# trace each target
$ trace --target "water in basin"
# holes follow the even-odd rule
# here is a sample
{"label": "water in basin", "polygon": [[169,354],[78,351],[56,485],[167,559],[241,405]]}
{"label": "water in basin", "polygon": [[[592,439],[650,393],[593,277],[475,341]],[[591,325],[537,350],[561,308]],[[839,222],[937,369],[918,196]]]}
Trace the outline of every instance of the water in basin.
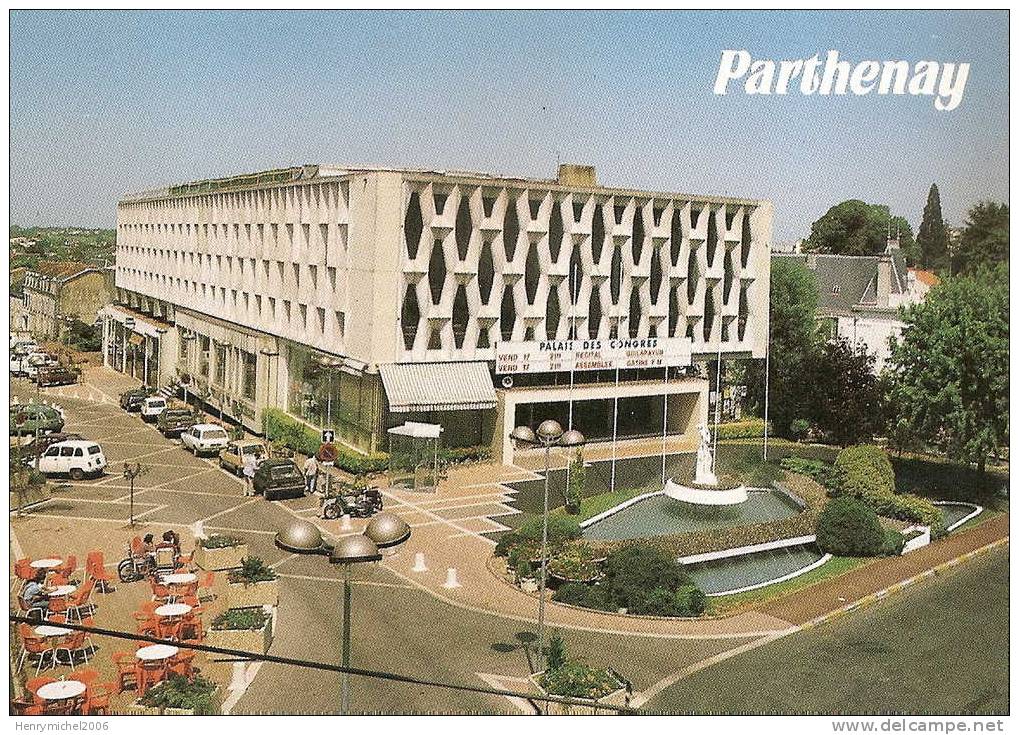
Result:
{"label": "water in basin", "polygon": [[820,560],[824,555],[812,544],[766,551],[691,565],[687,568],[694,583],[707,594],[716,594],[767,583],[798,571]]}
{"label": "water in basin", "polygon": [[706,506],[689,504],[661,495],[651,496],[619,511],[585,528],[584,538],[595,540],[621,540],[727,528],[739,525],[759,523],[778,520],[796,515],[801,511],[788,497],[777,491],[751,492],[746,502],[730,506]]}

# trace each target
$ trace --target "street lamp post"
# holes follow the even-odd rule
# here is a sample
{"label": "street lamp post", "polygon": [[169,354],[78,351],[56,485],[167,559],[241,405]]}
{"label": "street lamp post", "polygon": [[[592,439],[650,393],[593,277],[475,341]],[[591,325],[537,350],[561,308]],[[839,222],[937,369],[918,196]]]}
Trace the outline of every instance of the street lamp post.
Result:
{"label": "street lamp post", "polygon": [[578,448],[585,444],[586,440],[582,433],[574,429],[564,431],[557,421],[549,419],[542,422],[536,432],[525,426],[518,426],[511,431],[510,438],[516,443],[544,447],[544,457],[545,475],[542,514],[542,534],[539,591],[538,626],[537,643],[539,656],[544,656],[545,618],[545,597],[547,574],[548,552],[549,479],[550,469],[550,453],[553,446],[569,448]]}
{"label": "street lamp post", "polygon": [[[275,537],[276,546],[290,553],[327,555],[330,563],[344,565],[341,660],[343,669],[350,668],[351,644],[351,599],[352,595],[351,568],[352,564],[381,561],[382,557],[381,549],[394,548],[406,542],[412,532],[409,525],[396,515],[389,513],[379,513],[370,521],[363,534],[353,534],[342,537],[332,546],[323,541],[320,529],[306,521],[296,521],[278,532]],[[348,714],[350,694],[349,674],[345,669],[341,674],[341,714]]]}
{"label": "street lamp post", "polygon": [[148,468],[146,468],[136,462],[133,466],[127,462],[124,463],[123,477],[129,480],[130,489],[129,492],[129,525],[135,526],[134,507],[135,479],[146,472]]}

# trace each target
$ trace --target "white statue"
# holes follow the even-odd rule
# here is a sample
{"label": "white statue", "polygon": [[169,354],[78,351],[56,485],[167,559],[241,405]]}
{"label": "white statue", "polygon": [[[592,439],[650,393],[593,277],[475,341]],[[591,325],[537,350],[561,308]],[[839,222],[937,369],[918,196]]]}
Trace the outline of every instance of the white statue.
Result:
{"label": "white statue", "polygon": [[697,454],[695,477],[694,482],[698,485],[717,485],[718,481],[716,476],[712,469],[713,465],[713,457],[711,436],[707,426],[703,424],[698,426],[700,441]]}

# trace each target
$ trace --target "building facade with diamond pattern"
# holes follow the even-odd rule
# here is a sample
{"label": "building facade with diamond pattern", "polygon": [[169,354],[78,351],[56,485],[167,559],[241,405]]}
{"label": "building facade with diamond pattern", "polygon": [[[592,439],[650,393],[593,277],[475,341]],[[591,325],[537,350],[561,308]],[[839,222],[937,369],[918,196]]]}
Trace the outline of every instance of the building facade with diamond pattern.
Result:
{"label": "building facade with diamond pattern", "polygon": [[[117,304],[107,311],[105,334],[107,364],[127,368],[139,322],[157,324],[155,341],[143,345],[150,384],[171,387],[183,377],[193,391],[253,430],[264,426],[263,408],[278,408],[314,427],[333,428],[341,440],[361,449],[386,449],[385,430],[409,418],[443,423],[445,443],[491,445],[505,456],[504,428],[549,414],[560,416],[594,438],[607,436],[607,404],[613,403],[612,429],[621,437],[661,432],[667,409],[670,431],[689,432],[706,416],[706,383],[687,368],[622,370],[617,385],[615,371],[523,374],[508,380],[494,374],[497,344],[546,341],[686,338],[695,363],[723,356],[763,358],[767,346],[771,205],[762,201],[599,187],[590,167],[562,166],[556,180],[517,179],[465,173],[307,166],[182,185],[125,197],[118,205]],[[403,364],[440,363],[437,381],[458,382],[457,365],[482,362],[490,367],[493,406],[476,400],[460,409],[446,402],[429,411],[428,385],[411,411],[388,405],[384,376]]]}

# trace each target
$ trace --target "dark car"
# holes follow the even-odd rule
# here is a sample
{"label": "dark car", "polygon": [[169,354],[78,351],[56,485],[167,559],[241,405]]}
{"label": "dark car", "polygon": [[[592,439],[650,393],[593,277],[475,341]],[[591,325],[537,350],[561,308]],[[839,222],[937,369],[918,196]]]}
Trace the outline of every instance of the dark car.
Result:
{"label": "dark car", "polygon": [[59,365],[45,366],[38,369],[36,380],[37,384],[41,387],[67,385],[74,384],[78,382],[80,375],[80,371],[75,368]]}
{"label": "dark car", "polygon": [[198,418],[192,413],[190,409],[182,408],[168,408],[159,415],[156,422],[157,429],[167,437],[180,437],[182,433],[193,426],[198,422]]}
{"label": "dark car", "polygon": [[274,458],[264,460],[256,469],[253,481],[254,492],[265,495],[266,500],[272,500],[303,497],[305,490],[305,480],[295,463],[291,459]]}
{"label": "dark car", "polygon": [[140,411],[142,403],[151,394],[151,390],[146,388],[135,388],[121,394],[119,400],[121,408],[130,412],[136,412]]}
{"label": "dark car", "polygon": [[25,435],[49,433],[62,431],[65,422],[63,416],[57,409],[43,404],[31,403],[27,404],[10,406],[10,435]]}

